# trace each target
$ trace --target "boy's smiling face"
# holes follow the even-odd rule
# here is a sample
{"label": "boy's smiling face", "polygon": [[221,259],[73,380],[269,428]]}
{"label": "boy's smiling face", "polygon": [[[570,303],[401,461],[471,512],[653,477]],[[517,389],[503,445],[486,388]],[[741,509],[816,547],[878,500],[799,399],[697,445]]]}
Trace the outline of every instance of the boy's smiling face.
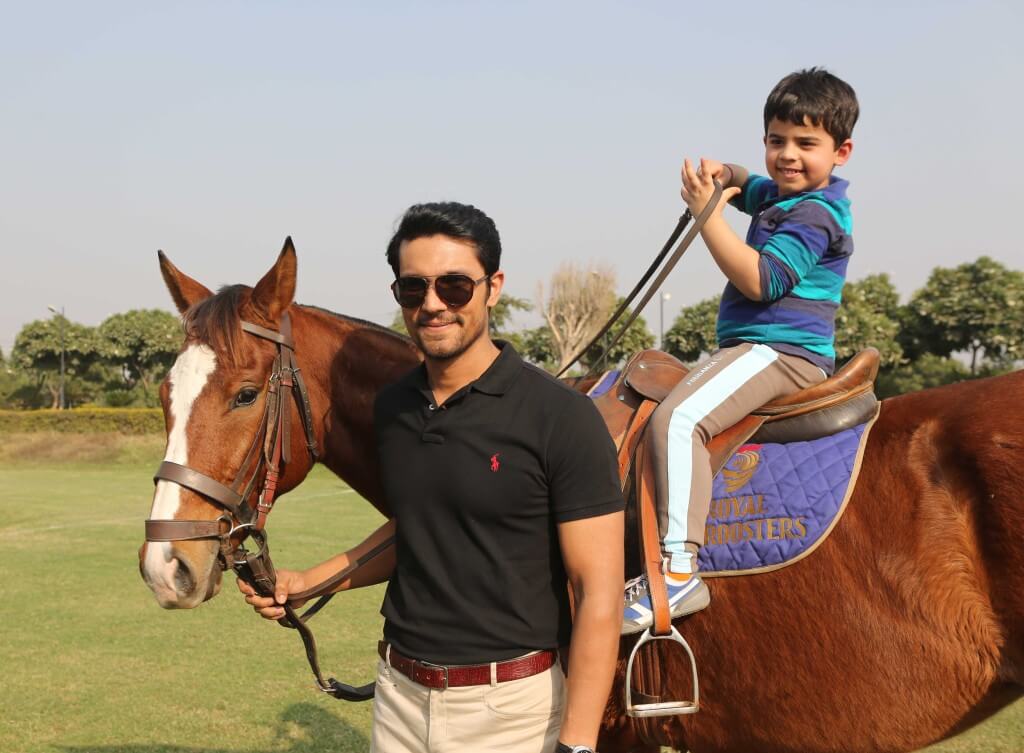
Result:
{"label": "boy's smiling face", "polygon": [[832,169],[843,164],[848,160],[853,147],[852,140],[848,139],[836,147],[833,137],[820,125],[810,125],[807,119],[802,126],[777,119],[771,119],[764,139],[766,167],[769,175],[777,184],[781,195],[789,195],[801,192],[821,189],[827,186]]}

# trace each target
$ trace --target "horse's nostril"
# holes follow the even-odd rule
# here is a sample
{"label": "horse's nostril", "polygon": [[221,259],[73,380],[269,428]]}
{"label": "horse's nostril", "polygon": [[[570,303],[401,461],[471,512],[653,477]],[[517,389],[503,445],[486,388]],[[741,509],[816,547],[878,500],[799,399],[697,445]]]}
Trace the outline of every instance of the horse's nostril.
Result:
{"label": "horse's nostril", "polygon": [[191,594],[194,590],[196,586],[195,580],[190,570],[185,561],[180,558],[176,560],[177,566],[174,576],[175,588],[179,596],[186,596]]}

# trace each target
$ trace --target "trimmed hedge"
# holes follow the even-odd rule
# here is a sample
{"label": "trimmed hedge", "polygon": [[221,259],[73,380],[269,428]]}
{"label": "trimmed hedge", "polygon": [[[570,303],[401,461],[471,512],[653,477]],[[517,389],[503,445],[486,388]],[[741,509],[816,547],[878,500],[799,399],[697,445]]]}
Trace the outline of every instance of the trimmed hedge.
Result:
{"label": "trimmed hedge", "polygon": [[0,433],[60,432],[65,433],[104,433],[111,432],[133,435],[163,433],[165,429],[163,414],[159,408],[83,408],[66,410],[0,410]]}

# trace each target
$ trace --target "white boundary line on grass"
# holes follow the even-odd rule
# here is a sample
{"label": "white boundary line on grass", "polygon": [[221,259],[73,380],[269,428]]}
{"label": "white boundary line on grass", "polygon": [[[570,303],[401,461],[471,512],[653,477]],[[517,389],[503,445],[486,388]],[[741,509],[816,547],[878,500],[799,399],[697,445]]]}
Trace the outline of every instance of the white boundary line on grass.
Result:
{"label": "white boundary line on grass", "polygon": [[[0,540],[35,534],[74,528],[92,528],[113,525],[136,525],[141,522],[136,518],[117,518],[119,519],[91,520],[45,526],[21,528],[17,527],[0,528]],[[355,493],[351,487],[339,490],[296,497],[294,501],[326,498],[341,494]]]}

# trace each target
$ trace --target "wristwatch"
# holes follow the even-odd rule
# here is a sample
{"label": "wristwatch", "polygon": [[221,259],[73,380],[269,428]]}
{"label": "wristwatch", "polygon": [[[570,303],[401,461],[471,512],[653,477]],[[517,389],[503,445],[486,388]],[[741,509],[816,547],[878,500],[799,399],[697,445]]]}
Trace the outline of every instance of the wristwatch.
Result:
{"label": "wristwatch", "polygon": [[559,741],[556,749],[556,753],[595,753],[594,749],[587,745],[583,745],[571,746]]}

